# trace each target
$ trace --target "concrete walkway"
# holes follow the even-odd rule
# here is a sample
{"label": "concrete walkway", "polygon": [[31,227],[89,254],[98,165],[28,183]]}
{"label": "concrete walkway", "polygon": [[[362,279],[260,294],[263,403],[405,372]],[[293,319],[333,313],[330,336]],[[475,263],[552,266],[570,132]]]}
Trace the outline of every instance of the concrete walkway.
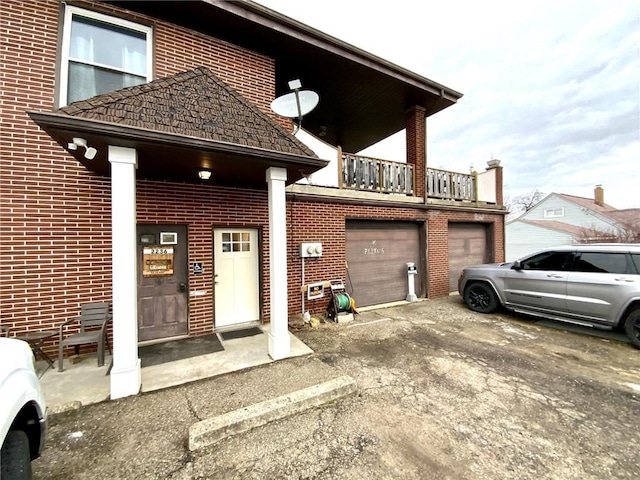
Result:
{"label": "concrete walkway", "polygon": [[[267,347],[268,326],[261,326],[263,334],[247,337],[221,341],[224,351],[142,368],[142,383],[141,392],[149,392],[221,375],[273,362],[268,354]],[[40,381],[50,413],[57,413],[84,405],[94,404],[110,399],[110,380],[108,374],[111,357],[107,355],[104,367],[97,367],[95,354],[82,357],[81,363],[73,364],[65,359],[65,370],[59,373],[57,368],[44,370]],[[291,351],[292,357],[308,355],[314,352],[291,333]],[[39,368],[41,372],[46,367],[43,361]]]}

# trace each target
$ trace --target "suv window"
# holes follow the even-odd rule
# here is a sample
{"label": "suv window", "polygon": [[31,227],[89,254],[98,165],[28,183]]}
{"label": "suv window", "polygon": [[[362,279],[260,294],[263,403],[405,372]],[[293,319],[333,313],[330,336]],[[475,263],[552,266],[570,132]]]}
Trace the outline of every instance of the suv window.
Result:
{"label": "suv window", "polygon": [[559,271],[566,271],[570,270],[574,256],[574,252],[545,252],[536,255],[522,262],[521,263],[522,268],[526,270],[536,270]]}
{"label": "suv window", "polygon": [[636,271],[635,273],[640,274],[640,254],[632,254],[632,258],[635,265]]}
{"label": "suv window", "polygon": [[581,254],[578,264],[578,271],[583,272],[609,273],[620,274],[629,274],[634,273],[627,254],[623,253],[609,253],[587,252]]}

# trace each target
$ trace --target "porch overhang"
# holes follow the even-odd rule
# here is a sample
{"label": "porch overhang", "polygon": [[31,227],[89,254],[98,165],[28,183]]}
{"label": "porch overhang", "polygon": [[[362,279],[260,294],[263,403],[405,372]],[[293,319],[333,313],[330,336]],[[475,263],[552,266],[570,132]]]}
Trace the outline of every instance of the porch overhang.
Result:
{"label": "porch overhang", "polygon": [[[63,148],[88,170],[103,175],[109,175],[110,169],[107,152],[109,145],[132,148],[137,150],[138,165],[136,175],[137,179],[146,179],[198,183],[203,183],[198,176],[198,170],[209,170],[213,173],[206,184],[266,189],[265,172],[270,167],[286,168],[288,185],[326,166],[329,162],[317,158],[270,150],[243,145],[198,138],[71,116],[66,114],[42,112],[28,112],[29,116]],[[85,149],[69,150],[68,145],[76,136],[86,139],[89,146],[96,148],[97,152],[95,158],[89,160],[84,157]]]}

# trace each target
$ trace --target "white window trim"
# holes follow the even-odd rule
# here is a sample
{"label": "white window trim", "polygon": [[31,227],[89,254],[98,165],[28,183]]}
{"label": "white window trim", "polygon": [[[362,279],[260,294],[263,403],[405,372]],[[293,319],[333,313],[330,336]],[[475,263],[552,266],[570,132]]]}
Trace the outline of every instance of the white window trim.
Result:
{"label": "white window trim", "polygon": [[[64,21],[61,56],[61,64],[59,88],[59,108],[67,105],[68,78],[69,70],[69,56],[71,37],[71,28],[73,16],[79,16],[99,21],[108,24],[118,26],[145,34],[147,39],[146,46],[146,62],[147,82],[152,81],[153,63],[152,47],[153,43],[152,28],[125,20],[120,18],[110,16],[72,6],[66,6]],[[110,66],[108,68],[112,70],[117,70]]]}
{"label": "white window trim", "polygon": [[[544,210],[544,217],[547,218],[555,218],[564,217],[565,212],[564,211],[564,207],[560,207],[556,208],[548,208]],[[554,212],[558,210],[560,210],[560,214],[555,214]]]}

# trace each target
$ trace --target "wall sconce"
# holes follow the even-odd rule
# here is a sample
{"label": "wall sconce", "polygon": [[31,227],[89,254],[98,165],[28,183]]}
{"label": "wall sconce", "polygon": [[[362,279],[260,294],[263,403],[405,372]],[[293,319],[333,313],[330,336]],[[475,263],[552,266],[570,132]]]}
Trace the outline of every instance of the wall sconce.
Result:
{"label": "wall sconce", "polygon": [[213,173],[209,170],[199,170],[198,173],[199,178],[203,180],[209,180],[212,174]]}
{"label": "wall sconce", "polygon": [[88,147],[87,140],[83,138],[75,137],[71,143],[68,143],[68,149],[76,151],[79,146],[85,148],[85,152],[84,157],[89,160],[94,159],[98,151],[93,147]]}

